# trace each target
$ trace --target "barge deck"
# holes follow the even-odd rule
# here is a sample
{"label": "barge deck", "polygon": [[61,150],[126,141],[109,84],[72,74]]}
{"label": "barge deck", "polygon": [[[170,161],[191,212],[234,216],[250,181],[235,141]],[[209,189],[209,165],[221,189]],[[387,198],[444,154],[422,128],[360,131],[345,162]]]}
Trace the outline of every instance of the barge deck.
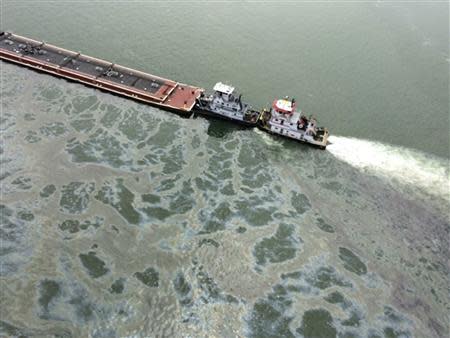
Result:
{"label": "barge deck", "polygon": [[197,100],[204,91],[202,88],[184,84],[105,61],[28,38],[7,32],[0,32],[0,59],[29,67],[64,78],[83,83],[90,86],[134,99],[148,104],[179,113],[186,116],[190,116]]}

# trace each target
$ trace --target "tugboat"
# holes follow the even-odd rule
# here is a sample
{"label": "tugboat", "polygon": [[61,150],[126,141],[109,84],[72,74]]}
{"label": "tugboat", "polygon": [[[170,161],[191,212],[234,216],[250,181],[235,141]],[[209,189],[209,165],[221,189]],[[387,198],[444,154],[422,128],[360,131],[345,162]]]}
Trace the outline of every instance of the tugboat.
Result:
{"label": "tugboat", "polygon": [[213,87],[214,93],[207,96],[202,93],[198,99],[194,108],[194,111],[200,114],[232,121],[248,127],[255,127],[260,116],[260,112],[252,109],[248,104],[241,101],[242,95],[233,94],[235,89],[234,87],[219,82]]}
{"label": "tugboat", "polygon": [[276,134],[314,145],[322,149],[326,148],[329,133],[327,129],[322,127],[317,127],[317,122],[315,118],[311,116],[308,119],[301,111],[297,111],[297,105],[294,98],[290,99],[287,96],[283,99],[278,99],[273,101],[270,111],[266,110],[262,111],[258,124],[259,128],[272,134]]}

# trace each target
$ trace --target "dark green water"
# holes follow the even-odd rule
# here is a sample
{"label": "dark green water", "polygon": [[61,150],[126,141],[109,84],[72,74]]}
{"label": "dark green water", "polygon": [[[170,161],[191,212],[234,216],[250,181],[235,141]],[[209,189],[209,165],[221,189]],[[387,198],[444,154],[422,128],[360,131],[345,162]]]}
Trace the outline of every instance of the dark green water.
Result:
{"label": "dark green water", "polygon": [[170,2],[2,1],[1,28],[149,72],[207,88],[217,81],[228,81],[244,90],[247,100],[260,108],[279,95],[294,95],[304,110],[313,113],[332,131],[332,144],[323,152],[265,134],[199,118],[186,119],[112,95],[1,62],[1,123],[0,335],[120,337],[124,336],[317,337],[440,337],[448,336],[448,253],[449,220],[448,3],[302,3]]}

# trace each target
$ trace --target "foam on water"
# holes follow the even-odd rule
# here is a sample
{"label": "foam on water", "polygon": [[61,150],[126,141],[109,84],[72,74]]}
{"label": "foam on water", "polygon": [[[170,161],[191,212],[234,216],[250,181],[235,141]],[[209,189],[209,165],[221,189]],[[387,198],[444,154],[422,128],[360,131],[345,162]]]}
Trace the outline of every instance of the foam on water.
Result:
{"label": "foam on water", "polygon": [[395,178],[399,183],[421,187],[431,194],[450,201],[449,160],[441,158],[412,149],[408,149],[403,147],[395,146],[373,141],[339,136],[330,136],[329,140],[331,144],[327,146],[327,150],[339,159],[348,163],[371,174],[381,175],[389,179]]}

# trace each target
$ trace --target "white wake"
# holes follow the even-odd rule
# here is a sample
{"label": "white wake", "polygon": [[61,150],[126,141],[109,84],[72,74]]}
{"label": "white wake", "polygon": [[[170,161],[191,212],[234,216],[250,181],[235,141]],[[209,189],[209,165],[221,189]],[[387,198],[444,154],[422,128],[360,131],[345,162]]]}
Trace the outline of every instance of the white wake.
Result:
{"label": "white wake", "polygon": [[329,140],[332,144],[327,146],[327,150],[337,158],[348,163],[353,166],[374,174],[396,179],[401,183],[420,187],[426,189],[427,192],[444,198],[450,201],[450,189],[449,160],[435,156],[426,154],[420,151],[392,145],[384,144],[380,142],[337,136],[331,136]]}

